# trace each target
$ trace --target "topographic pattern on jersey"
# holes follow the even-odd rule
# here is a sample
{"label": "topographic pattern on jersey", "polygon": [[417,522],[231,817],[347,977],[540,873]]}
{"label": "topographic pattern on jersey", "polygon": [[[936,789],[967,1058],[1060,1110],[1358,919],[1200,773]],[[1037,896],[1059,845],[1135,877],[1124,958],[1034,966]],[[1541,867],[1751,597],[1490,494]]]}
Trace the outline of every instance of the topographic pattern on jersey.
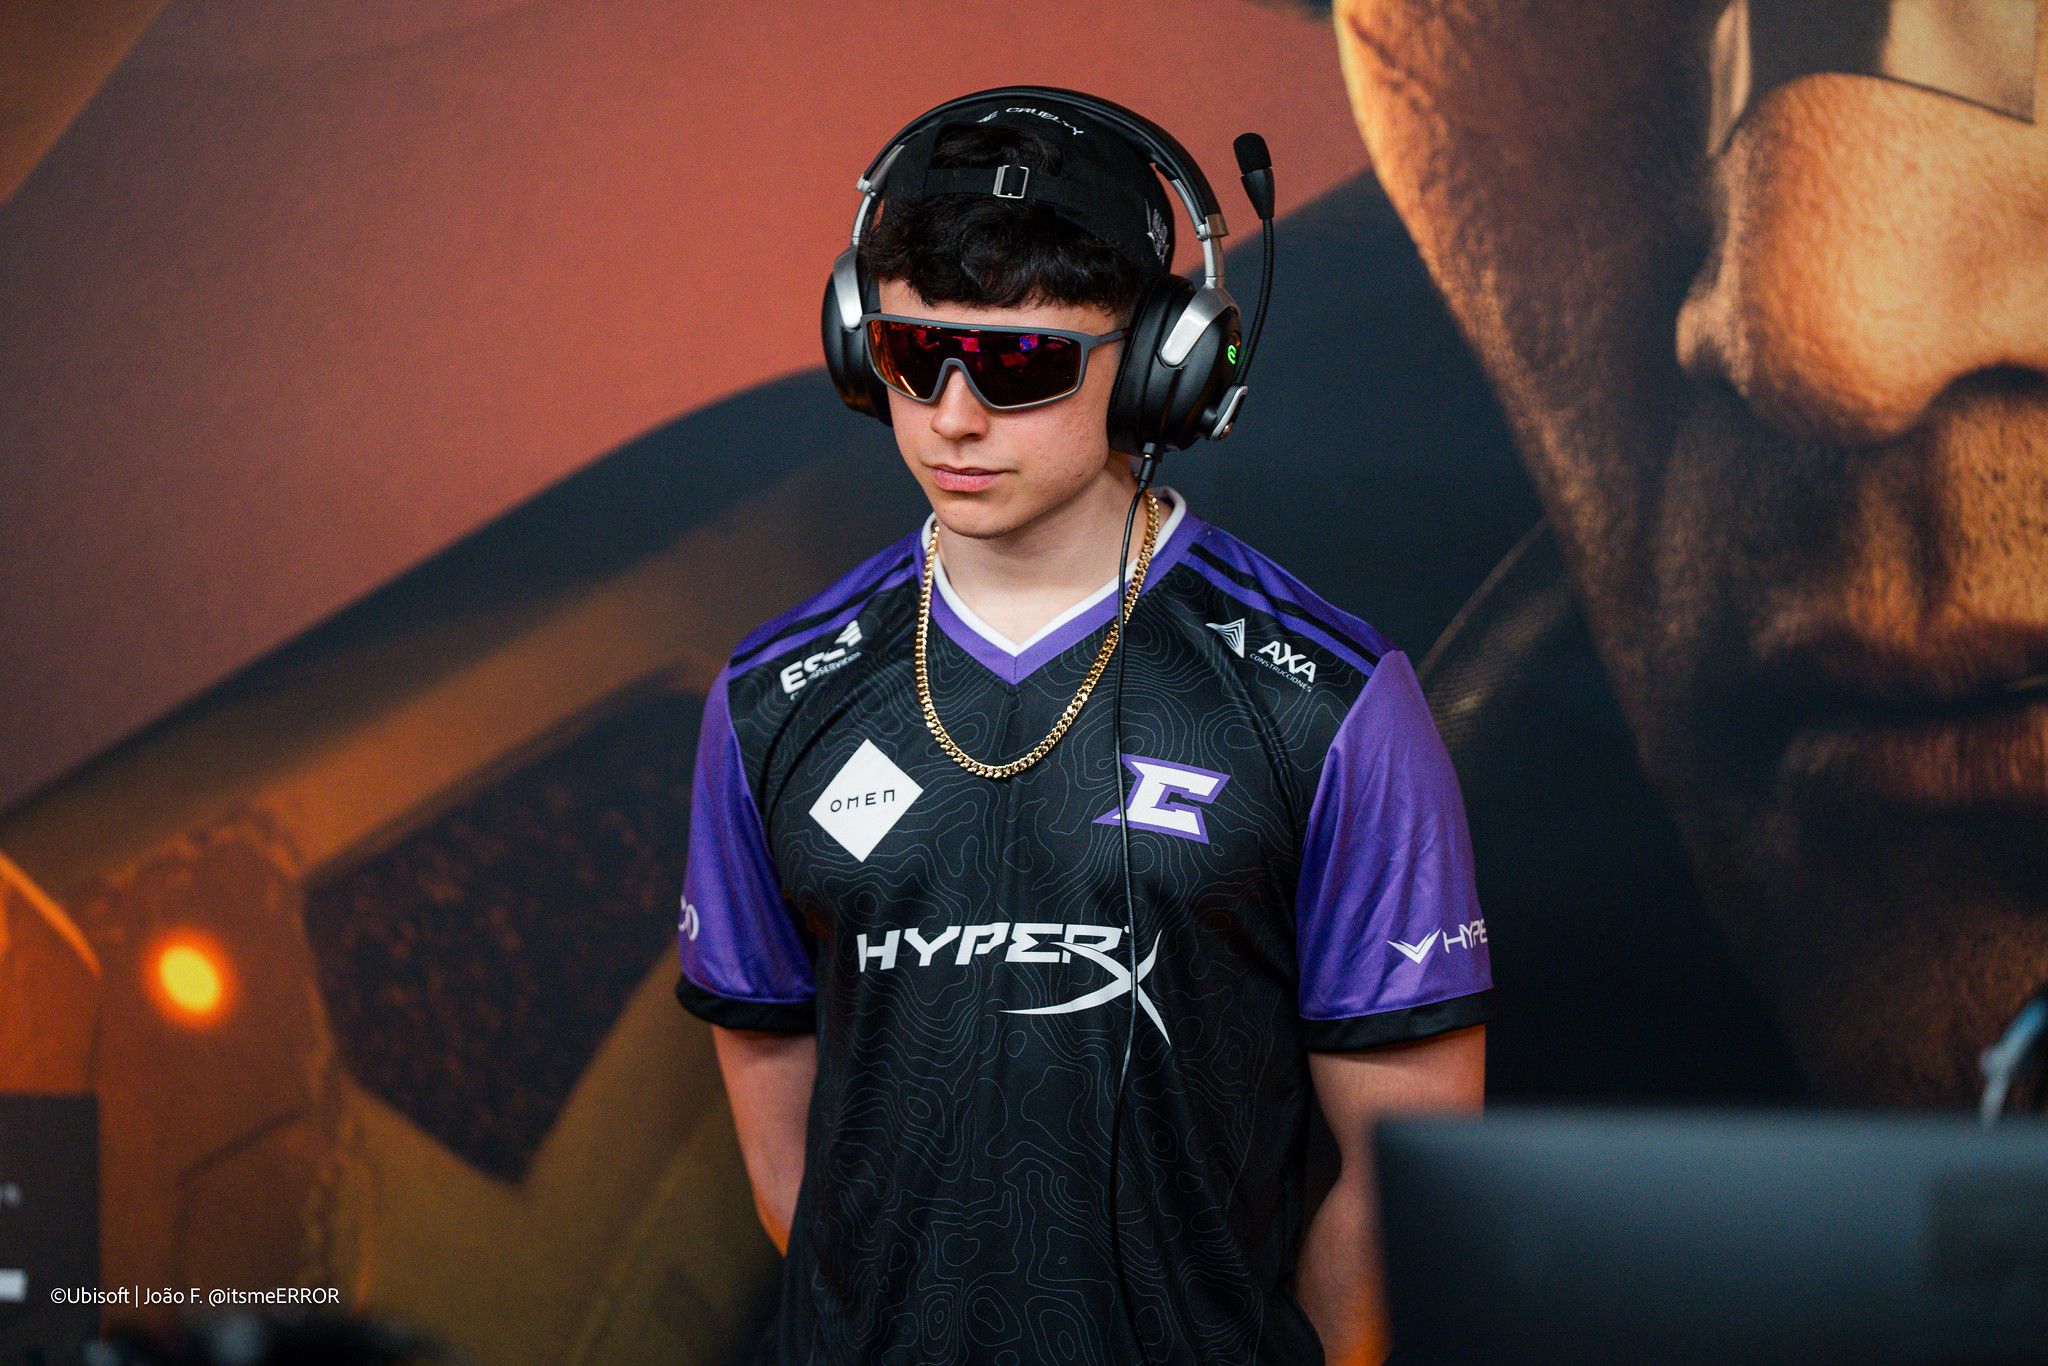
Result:
{"label": "topographic pattern on jersey", "polygon": [[[791,696],[778,694],[772,662],[734,679],[734,719],[785,893],[819,940],[820,1058],[804,1187],[785,1271],[784,1360],[1118,1364],[1136,1355],[1116,1300],[1108,1216],[1108,1134],[1134,998],[1127,988],[1086,1009],[1026,1015],[1117,984],[1127,970],[1119,828],[1096,819],[1116,808],[1111,669],[1067,736],[1035,767],[1000,783],[969,775],[941,752],[922,721],[912,669],[916,584],[877,594],[862,611],[863,659]],[[1292,901],[1302,830],[1324,752],[1366,677],[1325,652],[1311,688],[1237,655],[1211,624],[1249,616],[1254,635],[1273,625],[1183,566],[1147,587],[1130,629],[1123,752],[1229,776],[1203,811],[1206,843],[1131,824],[1138,959],[1158,950],[1140,985],[1166,1027],[1138,1014],[1124,1106],[1119,1208],[1126,1273],[1151,1360],[1312,1362],[1320,1349],[1283,1281],[1301,1228],[1300,1162],[1310,1093],[1297,1027]],[[1098,632],[1012,687],[936,628],[928,646],[932,690],[949,731],[970,754],[997,762],[1028,750],[1067,704],[1102,640]],[[922,789],[860,861],[809,814],[814,800],[867,742]]]}

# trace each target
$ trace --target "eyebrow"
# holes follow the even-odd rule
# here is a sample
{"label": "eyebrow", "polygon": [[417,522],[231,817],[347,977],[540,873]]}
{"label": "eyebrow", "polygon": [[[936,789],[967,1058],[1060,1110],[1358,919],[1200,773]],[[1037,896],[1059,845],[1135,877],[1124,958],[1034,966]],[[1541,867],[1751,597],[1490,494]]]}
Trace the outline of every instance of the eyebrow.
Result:
{"label": "eyebrow", "polygon": [[2042,0],[1731,0],[1716,25],[1711,56],[1712,104],[1709,123],[1710,150],[1721,151],[1748,109],[1770,91],[1802,76],[1829,73],[1873,76],[1961,99],[2023,122],[2034,123],[2036,30]]}

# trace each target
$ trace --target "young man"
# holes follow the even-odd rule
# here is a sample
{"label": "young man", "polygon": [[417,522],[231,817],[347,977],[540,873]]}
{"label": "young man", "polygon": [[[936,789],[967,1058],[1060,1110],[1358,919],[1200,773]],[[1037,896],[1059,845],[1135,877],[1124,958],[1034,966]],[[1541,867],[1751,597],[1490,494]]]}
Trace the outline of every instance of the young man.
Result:
{"label": "young man", "polygon": [[[939,135],[931,167],[1018,167],[1075,186],[1119,166],[1128,225],[1091,233],[1073,208],[982,193],[890,194],[860,258],[904,346],[1081,349],[1077,389],[1021,408],[995,366],[974,386],[960,362],[918,379],[883,355],[890,415],[906,465],[932,504],[932,520],[741,643],[710,689],[697,761],[678,998],[711,1024],[761,1218],[786,1259],[769,1360],[784,1363],[1376,1362],[1384,1351],[1368,1143],[1373,1116],[1393,1108],[1478,1106],[1491,979],[1458,785],[1403,654],[1164,490],[1143,500],[1125,573],[1132,588],[1119,761],[1107,648],[1121,598],[1114,569],[1136,483],[1105,425],[1131,311],[1165,254],[1141,250],[1169,210],[1158,180],[1121,136],[1073,111],[1009,107]],[[1302,1237],[1310,1089],[1338,1140],[1342,1171]],[[1128,832],[1134,942],[1127,941],[1121,800]]]}

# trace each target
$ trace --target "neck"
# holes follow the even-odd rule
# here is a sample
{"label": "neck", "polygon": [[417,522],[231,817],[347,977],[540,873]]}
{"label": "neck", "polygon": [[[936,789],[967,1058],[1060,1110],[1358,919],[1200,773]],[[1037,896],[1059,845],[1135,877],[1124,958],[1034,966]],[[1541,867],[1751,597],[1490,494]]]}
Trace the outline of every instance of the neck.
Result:
{"label": "neck", "polygon": [[[937,531],[941,561],[952,589],[997,630],[1019,641],[1109,580],[1136,484],[1129,471],[1116,461],[1076,497],[1011,531],[995,537],[975,538],[954,534],[941,522]],[[1146,525],[1142,505],[1133,529],[1126,571],[1136,560]]]}

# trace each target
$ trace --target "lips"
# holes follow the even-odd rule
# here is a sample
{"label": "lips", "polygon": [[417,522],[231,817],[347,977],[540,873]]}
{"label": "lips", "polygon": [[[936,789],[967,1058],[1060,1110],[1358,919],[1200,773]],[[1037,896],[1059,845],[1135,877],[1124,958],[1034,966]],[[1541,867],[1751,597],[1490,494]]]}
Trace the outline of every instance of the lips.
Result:
{"label": "lips", "polygon": [[1788,631],[1761,655],[1761,676],[1767,690],[1787,703],[1792,725],[1779,759],[1779,776],[1794,792],[1829,801],[1873,799],[1933,811],[1988,805],[2048,813],[2048,624],[1969,621],[1937,625],[1911,638],[1881,637],[1840,624]]}
{"label": "lips", "polygon": [[975,467],[927,466],[934,482],[941,490],[964,493],[974,492],[988,488],[1003,472]]}

